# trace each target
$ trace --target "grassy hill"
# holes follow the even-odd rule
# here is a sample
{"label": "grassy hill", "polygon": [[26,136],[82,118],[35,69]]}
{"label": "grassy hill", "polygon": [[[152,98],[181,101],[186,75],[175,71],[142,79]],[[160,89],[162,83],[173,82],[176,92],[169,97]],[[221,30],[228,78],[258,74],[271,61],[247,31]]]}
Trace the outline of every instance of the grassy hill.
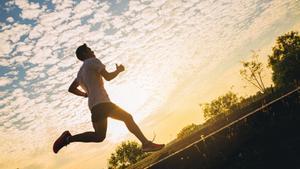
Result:
{"label": "grassy hill", "polygon": [[254,98],[250,98],[237,107],[235,111],[227,115],[221,115],[205,123],[200,129],[188,136],[179,140],[175,140],[170,143],[162,150],[153,154],[129,168],[135,169],[140,168],[162,168],[171,169],[180,168],[178,169],[209,168],[248,168],[300,168],[300,136],[299,132],[300,126],[300,88],[292,90],[288,89],[274,91],[267,95],[262,95]]}

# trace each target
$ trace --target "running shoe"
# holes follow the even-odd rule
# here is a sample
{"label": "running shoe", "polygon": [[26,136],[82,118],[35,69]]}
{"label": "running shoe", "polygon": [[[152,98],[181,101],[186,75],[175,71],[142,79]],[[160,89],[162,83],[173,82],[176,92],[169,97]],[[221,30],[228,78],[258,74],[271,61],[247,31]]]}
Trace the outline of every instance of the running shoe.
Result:
{"label": "running shoe", "polygon": [[145,152],[150,152],[157,151],[161,149],[166,145],[162,144],[156,144],[152,142],[149,142],[149,143],[142,145],[142,151]]}
{"label": "running shoe", "polygon": [[68,140],[66,139],[71,136],[70,132],[68,131],[64,131],[66,132],[63,132],[59,138],[55,141],[53,145],[53,149],[54,153],[58,153],[59,150],[63,147],[69,144]]}

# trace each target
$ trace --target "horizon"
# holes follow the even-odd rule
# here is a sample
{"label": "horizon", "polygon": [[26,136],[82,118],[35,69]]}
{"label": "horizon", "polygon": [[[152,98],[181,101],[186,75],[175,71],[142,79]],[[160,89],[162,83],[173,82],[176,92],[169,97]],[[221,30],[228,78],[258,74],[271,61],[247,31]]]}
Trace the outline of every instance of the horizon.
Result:
{"label": "horizon", "polygon": [[[127,129],[123,123],[110,119],[108,121],[107,139],[103,142],[96,144],[75,143],[69,146],[57,154],[52,153],[52,143],[65,130],[70,130],[72,134],[92,130],[90,115],[86,99],[68,93],[68,88],[76,76],[82,62],[75,57],[75,49],[85,42],[95,53],[96,57],[106,65],[108,71],[113,71],[116,64],[123,64],[126,70],[110,82],[105,81],[105,87],[112,101],[131,113],[145,135],[150,139],[156,134],[156,142],[167,143],[174,139],[181,128],[192,123],[200,124],[205,122],[199,103],[206,103],[230,90],[245,98],[258,91],[240,79],[239,72],[241,67],[240,61],[250,59],[251,50],[258,51],[265,66],[270,53],[277,37],[290,31],[300,31],[300,2],[293,0],[282,1],[278,0],[267,1],[261,0],[220,2],[211,0],[187,1],[173,0],[155,1],[151,0],[139,1],[118,0],[108,1],[37,1],[17,0],[15,1],[0,2],[0,41],[2,45],[0,49],[0,90],[1,103],[0,116],[0,160],[0,168],[79,168],[83,167],[94,168],[106,168],[108,158],[118,144],[126,140],[138,140]],[[268,87],[272,84],[270,68],[265,67],[265,83]]]}

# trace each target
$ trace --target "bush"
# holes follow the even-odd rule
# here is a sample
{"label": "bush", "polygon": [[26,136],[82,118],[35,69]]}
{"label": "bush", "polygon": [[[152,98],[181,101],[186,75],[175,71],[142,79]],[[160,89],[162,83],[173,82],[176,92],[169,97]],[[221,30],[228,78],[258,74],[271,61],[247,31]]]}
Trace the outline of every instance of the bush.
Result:
{"label": "bush", "polygon": [[123,169],[127,167],[132,164],[133,164],[146,157],[147,155],[148,157],[148,153],[144,153],[141,148],[141,147],[137,142],[133,141],[124,141],[126,142],[122,142],[119,146],[118,145],[114,153],[112,153],[108,161],[108,168],[111,169]]}
{"label": "bush", "polygon": [[181,129],[181,131],[177,134],[177,138],[182,138],[187,136],[191,134],[195,131],[199,129],[200,127],[201,126],[192,123],[192,124],[189,125]]}
{"label": "bush", "polygon": [[203,110],[204,116],[204,117],[207,121],[208,119],[223,113],[227,113],[231,110],[236,106],[238,105],[238,103],[244,98],[239,97],[234,93],[230,91],[231,92],[229,92],[222,96],[220,96],[216,99],[212,101],[209,103],[201,104]]}

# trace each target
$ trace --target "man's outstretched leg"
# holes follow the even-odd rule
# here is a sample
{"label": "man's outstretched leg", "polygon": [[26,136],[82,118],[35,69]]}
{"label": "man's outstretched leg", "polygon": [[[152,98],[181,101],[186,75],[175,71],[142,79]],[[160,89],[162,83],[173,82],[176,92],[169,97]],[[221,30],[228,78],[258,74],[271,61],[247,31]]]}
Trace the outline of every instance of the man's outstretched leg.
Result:
{"label": "man's outstretched leg", "polygon": [[92,110],[92,119],[93,125],[95,132],[87,132],[79,134],[72,136],[69,131],[65,131],[55,142],[53,146],[53,151],[56,153],[63,147],[67,145],[72,142],[101,142],[105,139],[107,127],[107,116],[124,122],[131,133],[132,133],[141,141],[142,145],[142,150],[145,152],[161,150],[164,146],[164,144],[157,144],[153,143],[146,138],[138,126],[133,119],[133,117],[128,113],[116,105],[109,102],[110,103],[105,103],[95,106]]}
{"label": "man's outstretched leg", "polygon": [[93,122],[93,127],[95,131],[93,132],[87,132],[79,134],[72,136],[69,131],[67,131],[63,132],[61,136],[56,140],[53,146],[53,149],[54,153],[58,153],[59,150],[63,147],[67,145],[72,142],[101,142],[105,139],[106,135],[107,125],[107,119],[105,118],[100,121],[96,122]]}
{"label": "man's outstretched leg", "polygon": [[129,131],[132,133],[141,141],[142,145],[142,150],[145,152],[156,151],[162,149],[164,146],[164,144],[156,144],[148,140],[144,135],[138,126],[135,122],[132,116],[128,113],[116,105],[112,103],[111,104],[111,112],[108,116],[115,119],[123,121],[126,125]]}

